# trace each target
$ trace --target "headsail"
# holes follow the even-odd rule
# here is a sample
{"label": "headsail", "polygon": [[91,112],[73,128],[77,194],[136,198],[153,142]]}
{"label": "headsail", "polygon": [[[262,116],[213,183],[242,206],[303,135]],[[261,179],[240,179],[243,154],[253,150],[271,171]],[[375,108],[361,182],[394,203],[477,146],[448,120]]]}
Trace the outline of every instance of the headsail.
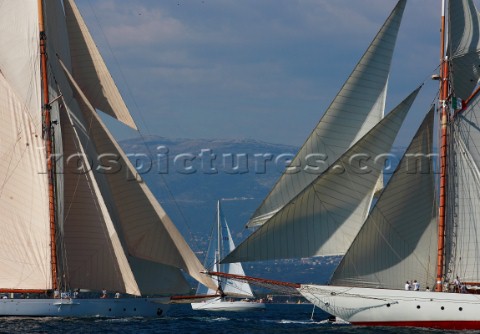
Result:
{"label": "headsail", "polygon": [[371,199],[379,176],[383,169],[383,154],[388,153],[409,109],[420,89],[419,87],[334,163],[331,167],[309,185],[297,196],[285,206],[234,250],[221,262],[242,262],[325,255],[338,255],[346,252],[363,224],[371,204]]}
{"label": "headsail", "polygon": [[[220,206],[220,202],[218,202],[218,216],[221,229],[220,228],[221,236],[221,245],[222,249],[218,261],[235,249],[235,247],[225,216],[224,216]],[[222,288],[225,294],[230,295],[234,295],[246,297],[253,297],[253,293],[248,283],[232,280],[227,278],[222,280],[223,283]],[[235,263],[221,264],[218,271],[225,272],[231,274],[245,276],[245,273],[241,264],[237,262]],[[216,271],[214,267],[212,271]]]}
{"label": "headsail", "polygon": [[[235,247],[226,219],[221,208],[220,201],[217,201],[217,220],[215,227],[212,231],[208,249],[204,264],[205,268],[209,271],[214,272],[222,272],[230,274],[244,276],[245,274],[241,264],[239,263],[219,264],[219,260],[236,248]],[[253,297],[253,293],[248,283],[214,275],[212,278],[217,281],[222,290],[227,296],[248,297]],[[218,291],[208,290],[201,283],[197,290],[197,294],[214,294]]]}
{"label": "headsail", "polygon": [[[95,157],[101,157],[102,153],[107,152],[106,161],[97,161],[101,164],[105,163],[103,172],[97,168],[95,175],[102,194],[109,206],[109,211],[124,246],[130,255],[139,259],[183,269],[200,282],[210,287],[214,287],[213,282],[200,273],[203,267],[146,185],[139,179],[135,169],[110,133],[85,96],[66,67],[62,64],[64,70],[81,100],[83,105],[82,113],[75,116],[79,119],[86,119],[82,122],[84,131],[80,136],[83,143],[88,144],[89,151],[88,156]],[[113,159],[114,164],[121,169],[110,170],[112,161],[107,159]],[[158,285],[160,289],[165,289],[165,286]]]}
{"label": "headsail", "polygon": [[70,45],[70,51],[72,63],[73,76],[92,105],[129,126],[135,129],[137,128],[106,66],[100,53],[97,48],[81,15],[73,0],[64,0],[66,20]]}
{"label": "headsail", "polygon": [[[332,163],[338,159],[343,153],[365,134],[383,117],[385,105],[386,90],[391,61],[398,31],[406,2],[405,0],[400,0],[343,86],[307,140],[292,161],[291,166],[300,166],[300,173],[284,173],[249,221],[247,227],[260,226],[297,195]],[[305,170],[305,164],[311,154],[316,155],[320,154],[326,156],[321,158],[326,163],[313,170]]]}
{"label": "headsail", "polygon": [[434,187],[435,175],[433,170],[432,151],[434,108],[432,107],[413,139],[400,163],[357,236],[334,273],[330,284],[342,286],[376,287],[394,289],[403,289],[405,280],[415,279],[424,287],[433,287],[435,282],[436,255],[437,249],[437,233],[435,195]]}

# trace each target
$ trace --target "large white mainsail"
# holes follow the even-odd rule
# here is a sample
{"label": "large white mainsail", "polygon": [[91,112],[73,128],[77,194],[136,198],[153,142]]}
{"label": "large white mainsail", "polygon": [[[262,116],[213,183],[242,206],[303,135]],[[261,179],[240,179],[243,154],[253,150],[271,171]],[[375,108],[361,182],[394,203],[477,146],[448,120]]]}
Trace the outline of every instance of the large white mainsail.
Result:
{"label": "large white mainsail", "polygon": [[[386,91],[391,61],[398,32],[406,1],[400,0],[382,27],[317,125],[291,163],[292,166],[299,166],[301,170],[297,173],[284,173],[260,206],[254,213],[247,226],[252,227],[262,225],[293,198],[297,195],[332,163],[338,159],[342,154],[366,133],[383,117],[385,105]],[[305,164],[312,158],[320,154],[324,163],[313,169],[307,170]]]}
{"label": "large white mainsail", "polygon": [[433,286],[435,279],[435,275],[437,248],[437,233],[435,196],[432,148],[434,111],[432,107],[413,139],[404,156],[378,200],[365,223],[334,273],[330,281],[332,285],[370,287],[396,289],[403,288],[406,280],[416,279],[422,287]]}
{"label": "large white mainsail", "polygon": [[0,1],[0,43],[5,46],[0,53],[0,151],[0,227],[5,237],[0,246],[0,287],[8,289],[48,289],[52,287],[49,243],[50,239],[48,201],[48,182],[45,163],[46,155],[43,141],[42,117],[39,109],[41,105],[39,66],[39,48],[38,9],[35,2]]}
{"label": "large white mainsail", "polygon": [[221,262],[238,262],[327,255],[342,255],[347,251],[362,225],[369,210],[376,183],[384,167],[384,154],[388,153],[408,111],[420,89],[413,92],[352,147],[346,152],[326,171],[314,181],[234,250]]}

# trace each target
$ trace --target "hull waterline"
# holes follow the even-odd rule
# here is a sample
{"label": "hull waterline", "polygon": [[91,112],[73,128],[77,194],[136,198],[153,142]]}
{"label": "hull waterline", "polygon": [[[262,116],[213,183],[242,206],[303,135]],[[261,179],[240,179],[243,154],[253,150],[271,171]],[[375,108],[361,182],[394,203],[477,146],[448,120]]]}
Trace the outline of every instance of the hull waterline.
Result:
{"label": "hull waterline", "polygon": [[405,326],[460,330],[467,329],[480,329],[480,296],[471,294],[449,293],[363,288],[340,287],[313,285],[303,285],[297,290],[308,300],[324,311],[336,316],[355,325],[376,326]]}

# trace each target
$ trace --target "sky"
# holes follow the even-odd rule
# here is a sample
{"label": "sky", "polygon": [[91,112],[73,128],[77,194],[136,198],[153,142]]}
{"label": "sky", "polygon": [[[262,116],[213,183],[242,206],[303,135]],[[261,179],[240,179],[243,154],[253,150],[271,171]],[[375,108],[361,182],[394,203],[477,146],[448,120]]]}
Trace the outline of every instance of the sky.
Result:
{"label": "sky", "polygon": [[[143,135],[156,135],[170,138],[235,139],[254,139],[272,143],[300,146],[310,133],[396,4],[396,0],[138,0],[77,0],[77,4],[127,104]],[[421,84],[426,82],[395,144],[406,147],[435,97],[439,83],[429,79],[439,63],[439,35],[441,0],[415,0],[407,3],[392,65],[386,111],[390,110]],[[124,139],[139,136],[134,132],[122,126],[108,122],[117,138]]]}

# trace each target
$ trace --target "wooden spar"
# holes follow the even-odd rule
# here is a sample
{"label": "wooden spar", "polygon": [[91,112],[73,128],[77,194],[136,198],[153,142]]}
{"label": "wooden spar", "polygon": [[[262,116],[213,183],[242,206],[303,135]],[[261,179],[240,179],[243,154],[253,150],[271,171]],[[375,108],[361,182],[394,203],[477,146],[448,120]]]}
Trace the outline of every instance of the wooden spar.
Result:
{"label": "wooden spar", "polygon": [[441,41],[440,54],[441,64],[440,75],[441,79],[440,84],[440,129],[440,178],[439,201],[438,230],[438,243],[436,280],[435,291],[442,291],[442,281],[444,273],[444,256],[445,236],[446,206],[447,168],[447,133],[448,115],[447,102],[449,87],[449,75],[448,60],[445,55],[445,10],[446,0],[442,0],[441,35]]}
{"label": "wooden spar", "polygon": [[43,9],[43,0],[38,0],[38,11],[40,40],[40,55],[42,82],[43,97],[44,129],[47,162],[48,184],[49,205],[50,223],[50,234],[51,256],[52,287],[55,291],[58,287],[57,280],[56,240],[55,198],[54,185],[54,168],[52,160],[52,143],[51,120],[48,81],[48,73],[46,47],[46,39]]}
{"label": "wooden spar", "polygon": [[210,276],[214,276],[228,278],[236,280],[245,281],[254,283],[274,285],[290,288],[297,289],[301,287],[301,285],[297,283],[284,282],[280,281],[265,279],[253,277],[231,274],[220,272],[206,272],[204,273]]}

